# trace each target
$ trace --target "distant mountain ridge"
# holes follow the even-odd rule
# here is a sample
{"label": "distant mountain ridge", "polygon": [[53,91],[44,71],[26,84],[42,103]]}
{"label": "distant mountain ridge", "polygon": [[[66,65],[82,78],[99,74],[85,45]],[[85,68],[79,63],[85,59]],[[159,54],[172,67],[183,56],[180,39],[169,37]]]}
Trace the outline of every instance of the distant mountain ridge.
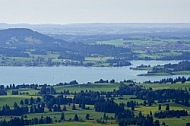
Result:
{"label": "distant mountain ridge", "polygon": [[40,33],[32,30],[31,29],[23,28],[9,28],[11,29],[0,30],[0,46],[15,46],[24,45],[41,46],[39,45],[43,46],[50,45],[54,44],[57,40],[51,37]]}
{"label": "distant mountain ridge", "polygon": [[173,31],[181,29],[189,29],[190,27],[190,23],[93,23],[65,24],[12,24],[0,23],[0,29],[17,28],[26,28],[34,30],[44,34],[58,34],[77,35],[89,35],[108,34],[120,34],[135,33],[154,32]]}

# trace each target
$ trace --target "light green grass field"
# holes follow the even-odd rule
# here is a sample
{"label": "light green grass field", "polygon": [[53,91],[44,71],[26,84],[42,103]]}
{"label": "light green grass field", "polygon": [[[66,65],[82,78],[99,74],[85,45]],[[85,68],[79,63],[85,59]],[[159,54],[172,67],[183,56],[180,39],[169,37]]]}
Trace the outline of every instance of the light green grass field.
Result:
{"label": "light green grass field", "polygon": [[26,99],[30,99],[31,97],[35,98],[38,96],[34,96],[20,95],[9,95],[5,96],[0,96],[0,108],[2,108],[4,104],[5,106],[6,104],[10,106],[11,108],[13,106],[14,102],[17,102],[17,104],[20,104],[20,100]]}
{"label": "light green grass field", "polygon": [[155,90],[158,89],[186,89],[184,88],[189,89],[190,87],[190,82],[186,82],[185,84],[178,83],[174,84],[139,84],[141,85],[145,87],[145,88],[149,88],[150,87]]}
{"label": "light green grass field", "polygon": [[85,61],[97,61],[95,62],[100,61],[105,61],[109,59],[112,59],[112,57],[85,57]]}
{"label": "light green grass field", "polygon": [[[22,89],[18,89],[19,94],[20,93],[23,93],[26,92],[24,93],[28,92],[30,96],[37,95],[39,91],[40,90],[36,90],[29,88],[20,88]],[[9,90],[7,91],[8,95],[11,95],[12,91],[13,90]],[[15,88],[15,90],[16,90],[16,89]]]}
{"label": "light green grass field", "polygon": [[172,72],[176,75],[190,75],[190,71],[180,71],[178,72]]}
{"label": "light green grass field", "polygon": [[[154,120],[159,120],[161,124],[163,121],[164,123],[165,121],[166,125],[171,126],[185,126],[186,123],[190,122],[190,116],[185,116],[183,117],[178,118],[176,117],[170,118],[166,118],[162,119],[154,118]],[[150,110],[154,115],[154,113],[159,111],[158,109],[158,105],[152,105],[154,106],[150,106],[135,108],[137,114],[140,110],[144,115],[146,115],[150,113]],[[189,114],[190,112],[190,107],[188,107],[180,105],[174,103],[170,103],[170,110],[187,110],[188,112]],[[160,110],[164,111],[166,107],[165,104],[166,103],[162,104],[162,109]]]}
{"label": "light green grass field", "polygon": [[80,92],[81,90],[86,91],[84,90],[99,91],[113,91],[113,89],[117,89],[119,86],[119,84],[113,84],[107,83],[109,84],[103,83],[101,84],[84,84],[76,85],[60,86],[56,86],[54,87],[58,93],[59,92],[66,90],[70,90],[68,91],[73,92],[77,91],[75,92]]}
{"label": "light green grass field", "polygon": [[105,124],[99,124],[94,121],[87,121],[83,122],[67,122],[59,123],[49,124],[35,125],[38,126],[103,126],[101,125],[106,126],[118,126],[118,124],[114,124],[114,121],[111,125],[111,123]]}
{"label": "light green grass field", "polygon": [[116,39],[116,40],[102,41],[97,41],[96,44],[104,44],[108,45],[121,46],[126,46],[125,43],[126,42],[122,39]]}
{"label": "light green grass field", "polygon": [[120,103],[124,103],[125,104],[129,101],[135,101],[139,103],[139,104],[144,102],[144,100],[138,99],[133,99],[137,97],[134,95],[125,95],[123,96],[114,98],[114,101],[119,104]]}
{"label": "light green grass field", "polygon": [[167,124],[165,125],[172,126],[185,126],[187,122],[188,124],[190,121],[190,116],[184,116],[186,117],[175,118],[171,118],[159,119],[160,123],[164,122]]}
{"label": "light green grass field", "polygon": [[[96,119],[104,116],[102,115],[105,113],[99,112],[95,112],[93,109],[87,110],[86,109],[84,110],[77,108],[77,110],[72,110],[70,109],[66,111],[64,111],[65,116],[66,120],[69,120],[69,118],[73,119],[75,114],[76,114],[80,117],[79,118],[85,119],[86,114],[90,114],[90,117],[94,119]],[[61,116],[61,113],[63,112],[47,112],[43,113],[39,113],[31,114],[27,114],[27,115],[29,119],[36,117],[40,118],[42,116],[49,116],[53,117],[54,120],[59,120]],[[114,114],[110,113],[108,113],[106,114],[110,117],[114,117]]]}

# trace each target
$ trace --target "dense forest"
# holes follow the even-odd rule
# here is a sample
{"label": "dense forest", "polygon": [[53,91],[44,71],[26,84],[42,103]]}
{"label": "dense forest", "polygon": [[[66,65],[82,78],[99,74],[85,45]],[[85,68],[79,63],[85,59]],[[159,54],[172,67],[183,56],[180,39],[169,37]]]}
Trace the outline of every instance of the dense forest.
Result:
{"label": "dense forest", "polygon": [[170,64],[172,63],[161,65],[153,66],[153,68],[150,68],[152,69],[148,71],[147,74],[162,73],[166,73],[170,75],[175,75],[176,72],[190,71],[190,62],[188,61],[180,61],[179,63],[175,64]]}

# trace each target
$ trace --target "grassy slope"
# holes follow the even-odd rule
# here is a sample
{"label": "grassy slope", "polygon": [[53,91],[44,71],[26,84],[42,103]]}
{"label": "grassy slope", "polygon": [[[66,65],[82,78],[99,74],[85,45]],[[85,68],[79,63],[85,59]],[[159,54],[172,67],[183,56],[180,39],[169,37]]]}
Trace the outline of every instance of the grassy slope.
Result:
{"label": "grassy slope", "polygon": [[190,86],[190,82],[186,82],[185,84],[178,83],[174,84],[169,84],[171,83],[165,84],[139,84],[142,85],[146,88],[149,88],[150,87],[154,89],[154,90],[159,89],[170,89],[168,88],[173,89],[183,89],[187,88],[187,90]]}
{"label": "grassy slope", "polygon": [[9,95],[5,96],[0,96],[0,108],[2,108],[4,104],[5,106],[6,104],[10,106],[11,108],[14,104],[14,102],[18,102],[16,103],[20,104],[20,101],[24,99],[30,99],[31,97],[35,98],[38,96],[34,96],[20,95]]}
{"label": "grassy slope", "polygon": [[85,84],[75,85],[69,86],[71,85],[65,86],[55,86],[55,90],[58,92],[60,92],[64,90],[69,90],[71,92],[76,92],[74,91],[79,92],[82,90],[85,91],[85,90],[98,91],[113,91],[113,89],[117,89],[119,86],[119,84],[109,84],[103,83],[101,84]]}
{"label": "grassy slope", "polygon": [[62,125],[67,126],[103,126],[101,125],[108,126],[118,126],[118,124],[110,124],[112,123],[104,124],[99,124],[93,121],[88,121],[86,122],[71,122],[73,123],[69,122],[57,123],[51,124],[37,125],[35,126],[64,126]]}

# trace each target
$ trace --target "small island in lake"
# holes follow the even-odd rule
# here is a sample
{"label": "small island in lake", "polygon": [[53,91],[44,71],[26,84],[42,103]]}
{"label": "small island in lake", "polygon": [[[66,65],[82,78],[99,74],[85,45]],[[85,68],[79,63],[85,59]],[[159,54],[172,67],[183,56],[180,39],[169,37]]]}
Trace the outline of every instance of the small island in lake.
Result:
{"label": "small island in lake", "polygon": [[142,64],[140,66],[132,67],[130,67],[130,69],[135,70],[151,70],[152,69],[150,65],[146,65]]}
{"label": "small island in lake", "polygon": [[171,63],[163,65],[159,65],[151,67],[150,65],[146,66],[148,65],[141,65],[134,68],[132,68],[130,69],[137,70],[147,70],[149,71],[145,74],[140,74],[137,76],[159,76],[174,75],[190,75],[190,62],[188,61],[182,61],[177,64],[171,64]]}

